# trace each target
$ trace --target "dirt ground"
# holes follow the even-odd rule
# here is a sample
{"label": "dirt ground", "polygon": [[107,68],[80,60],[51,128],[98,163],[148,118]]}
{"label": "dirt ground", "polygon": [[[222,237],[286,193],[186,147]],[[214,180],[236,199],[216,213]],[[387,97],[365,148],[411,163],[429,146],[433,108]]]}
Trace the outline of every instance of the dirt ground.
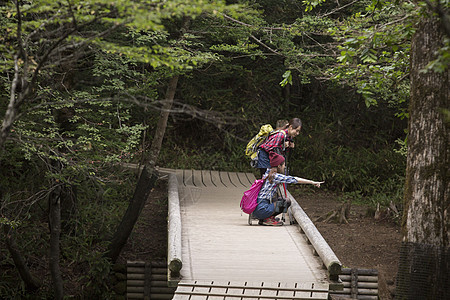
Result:
{"label": "dirt ground", "polygon": [[[367,216],[368,207],[352,204],[349,219],[349,224],[339,224],[335,222],[314,221],[341,206],[336,195],[324,192],[312,193],[302,189],[291,191],[294,196],[324,237],[342,263],[344,267],[357,268],[377,269],[379,273],[379,298],[388,300],[393,298],[401,240],[400,227],[387,217],[376,220],[371,216]],[[140,260],[149,261],[165,259],[167,251],[167,187],[165,181],[159,181],[150,196],[134,231],[119,259],[122,263],[128,260]]]}
{"label": "dirt ground", "polygon": [[126,263],[127,260],[141,260],[147,262],[165,260],[167,253],[167,180],[158,180],[155,187],[151,192],[139,219],[127,243],[118,259],[117,263]]}
{"label": "dirt ground", "polygon": [[342,204],[337,199],[336,195],[325,193],[316,193],[312,194],[298,192],[293,195],[310,218],[315,224],[319,231],[338,257],[344,267],[353,268],[378,269],[379,275],[379,299],[393,299],[395,288],[395,281],[397,272],[401,239],[400,227],[388,217],[382,217],[377,220],[370,214],[368,214],[368,207],[354,204],[352,204],[350,209],[349,224],[339,224],[335,222],[314,221],[337,208]]}

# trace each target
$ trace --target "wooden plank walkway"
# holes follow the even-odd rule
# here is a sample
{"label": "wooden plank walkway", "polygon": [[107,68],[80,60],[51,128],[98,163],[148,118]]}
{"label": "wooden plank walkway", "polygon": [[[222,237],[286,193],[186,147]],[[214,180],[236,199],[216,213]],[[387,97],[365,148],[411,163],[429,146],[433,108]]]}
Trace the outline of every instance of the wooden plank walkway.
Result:
{"label": "wooden plank walkway", "polygon": [[[222,285],[232,282],[240,285],[252,283],[258,285],[288,287],[294,290],[280,289],[280,295],[294,291],[296,286],[302,285],[315,286],[321,288],[328,287],[327,274],[321,259],[313,254],[312,246],[308,244],[296,225],[287,225],[279,227],[272,227],[253,225],[248,225],[248,215],[241,212],[239,205],[243,192],[248,189],[255,179],[254,175],[249,173],[235,173],[218,171],[176,170],[179,191],[182,226],[182,263],[180,287],[187,284],[202,283],[194,289],[211,290],[211,286],[205,287],[200,285],[218,283],[221,287],[215,287],[218,291],[223,289]],[[242,287],[233,292],[242,293]],[[248,293],[254,293],[255,289],[250,288]],[[177,296],[173,299],[186,299]],[[309,299],[315,299],[311,293]],[[207,299],[205,298],[189,298],[193,299]],[[216,296],[224,299],[223,295]]]}
{"label": "wooden plank walkway", "polygon": [[211,300],[215,299],[219,300],[228,299],[252,299],[256,300],[261,299],[285,299],[289,300],[300,299],[327,299],[328,295],[328,290],[326,285],[320,285],[312,283],[303,284],[299,283],[270,283],[262,282],[254,283],[234,281],[221,282],[209,281],[211,282],[190,281],[188,282],[184,281],[179,283],[174,299],[177,300]]}

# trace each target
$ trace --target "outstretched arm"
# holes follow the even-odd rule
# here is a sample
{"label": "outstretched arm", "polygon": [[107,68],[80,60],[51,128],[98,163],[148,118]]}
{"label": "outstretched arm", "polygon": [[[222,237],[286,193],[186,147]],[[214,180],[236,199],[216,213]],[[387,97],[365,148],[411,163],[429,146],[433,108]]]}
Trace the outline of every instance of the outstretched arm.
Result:
{"label": "outstretched arm", "polygon": [[324,183],[324,181],[321,182],[309,180],[310,179],[304,179],[299,177],[295,177],[295,178],[297,181],[297,183],[306,184],[311,184],[317,187],[320,187],[320,184]]}

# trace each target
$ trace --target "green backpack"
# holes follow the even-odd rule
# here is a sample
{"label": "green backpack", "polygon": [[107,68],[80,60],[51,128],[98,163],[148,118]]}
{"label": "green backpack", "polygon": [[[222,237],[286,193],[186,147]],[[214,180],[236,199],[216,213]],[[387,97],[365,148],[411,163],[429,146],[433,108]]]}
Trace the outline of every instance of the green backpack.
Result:
{"label": "green backpack", "polygon": [[283,130],[280,130],[274,131],[272,126],[269,124],[267,124],[260,127],[260,130],[248,143],[245,150],[245,154],[251,159],[250,163],[252,167],[256,167],[256,165],[258,157],[257,155],[259,146],[265,142],[269,136],[281,131]]}

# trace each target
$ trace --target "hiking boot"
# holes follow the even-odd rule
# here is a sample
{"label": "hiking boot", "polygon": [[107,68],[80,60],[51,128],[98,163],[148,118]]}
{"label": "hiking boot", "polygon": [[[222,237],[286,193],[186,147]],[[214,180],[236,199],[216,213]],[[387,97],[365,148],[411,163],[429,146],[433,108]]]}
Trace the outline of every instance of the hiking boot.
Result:
{"label": "hiking boot", "polygon": [[282,226],[283,224],[283,222],[278,221],[272,216],[263,220],[262,225],[269,226]]}

